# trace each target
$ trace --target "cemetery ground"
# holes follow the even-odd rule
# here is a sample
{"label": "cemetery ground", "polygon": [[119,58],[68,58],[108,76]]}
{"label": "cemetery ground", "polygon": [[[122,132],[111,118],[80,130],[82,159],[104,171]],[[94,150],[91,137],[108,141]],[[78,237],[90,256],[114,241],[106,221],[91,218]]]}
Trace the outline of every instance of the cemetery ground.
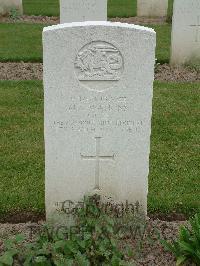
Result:
{"label": "cemetery ground", "polygon": [[[43,4],[41,7],[41,3],[40,0],[24,0],[23,3],[24,13],[28,15],[35,15],[54,16],[58,16],[59,14],[59,1],[57,0],[43,0]],[[108,0],[108,17],[131,17],[136,16],[137,10],[137,1],[135,0],[123,0],[123,6],[122,4],[122,0]],[[169,0],[168,16],[171,17],[172,15],[172,10],[173,0]]]}
{"label": "cemetery ground", "polygon": [[[197,156],[199,147],[198,142],[200,133],[200,129],[198,124],[199,116],[199,83],[164,83],[156,81],[154,84],[154,96],[151,147],[148,208],[150,213],[162,214],[166,214],[174,213],[174,218],[176,218],[176,213],[188,216],[195,213],[199,207],[199,159]],[[1,118],[1,130],[3,133],[1,139],[1,147],[2,153],[1,160],[2,164],[1,171],[1,180],[0,215],[3,219],[5,215],[18,213],[20,221],[26,220],[26,211],[28,216],[30,211],[37,214],[44,213],[44,167],[43,122],[43,90],[41,81],[0,81],[0,88]]]}
{"label": "cemetery ground", "polygon": [[[43,118],[43,88],[42,81],[35,79],[42,79],[42,49],[41,34],[46,22],[44,18],[45,23],[26,23],[22,22],[6,23],[0,23],[0,79],[15,79],[0,81],[0,118],[1,132],[0,145],[1,149],[0,192],[0,221],[6,224],[0,226],[0,235],[8,236],[14,233],[21,232],[29,234],[28,224],[9,225],[5,222],[15,223],[31,221],[36,222],[44,219],[44,159]],[[148,211],[151,218],[150,225],[156,227],[168,238],[176,237],[179,225],[183,223],[177,220],[184,220],[200,210],[199,204],[200,186],[199,174],[200,162],[198,158],[200,129],[199,121],[200,83],[200,77],[199,66],[172,70],[169,66],[171,25],[166,23],[146,25],[155,29],[157,33],[157,45],[156,56],[158,65],[156,67],[156,76],[158,80],[154,82],[153,114],[152,125],[148,206]],[[151,247],[150,243],[145,243],[146,247],[144,259],[140,261],[140,265],[174,265],[174,259],[169,253],[165,253],[159,244]],[[58,16],[58,1],[48,0],[48,5],[41,8],[40,0],[25,0],[24,5],[25,14],[29,15]],[[130,8],[132,1],[125,0],[124,8],[118,8],[116,0],[109,0],[109,17],[126,17],[135,16],[137,8]],[[23,62],[27,62],[28,66],[26,68]],[[170,220],[175,222],[165,222]],[[159,80],[171,81],[165,82]]]}
{"label": "cemetery ground", "polygon": [[[42,62],[42,41],[41,37],[42,33],[42,30],[45,25],[43,24],[16,23],[17,24],[5,23],[0,23],[0,36],[1,40],[0,47],[0,62],[7,61],[12,61],[17,62],[15,61],[34,62]],[[170,34],[171,26],[167,24],[165,25],[148,25],[154,28],[157,32],[158,36],[157,41],[157,58],[159,63],[164,63],[169,62],[170,42]]]}

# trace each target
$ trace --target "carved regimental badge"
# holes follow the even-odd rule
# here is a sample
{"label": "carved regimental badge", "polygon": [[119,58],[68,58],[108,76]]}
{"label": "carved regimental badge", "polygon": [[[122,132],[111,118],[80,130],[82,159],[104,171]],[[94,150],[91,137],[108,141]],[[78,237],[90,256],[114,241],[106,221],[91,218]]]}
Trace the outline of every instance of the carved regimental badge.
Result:
{"label": "carved regimental badge", "polygon": [[116,81],[120,80],[123,70],[123,59],[121,54],[119,50],[113,45],[109,43],[101,41],[96,41],[88,44],[83,47],[78,53],[75,60],[75,69],[77,76],[80,81]]}

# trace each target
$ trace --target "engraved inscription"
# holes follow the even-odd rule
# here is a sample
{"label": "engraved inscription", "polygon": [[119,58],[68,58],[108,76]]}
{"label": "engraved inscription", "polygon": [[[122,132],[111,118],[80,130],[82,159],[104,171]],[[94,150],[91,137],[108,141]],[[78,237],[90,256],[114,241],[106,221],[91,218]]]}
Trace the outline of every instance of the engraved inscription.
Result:
{"label": "engraved inscription", "polygon": [[67,131],[82,132],[90,133],[109,132],[115,131],[126,132],[132,134],[139,134],[143,132],[144,132],[144,127],[147,121],[143,120],[118,120],[120,119],[112,120],[99,120],[91,119],[79,120],[73,119],[71,120],[64,120],[54,121],[53,124],[54,127]]}
{"label": "engraved inscription", "polygon": [[75,69],[77,76],[80,81],[116,81],[120,80],[123,69],[123,59],[121,54],[119,50],[113,45],[109,43],[101,41],[96,41],[88,44],[83,47],[78,53],[76,57],[74,65],[75,65]]}
{"label": "engraved inscription", "polygon": [[123,112],[128,110],[128,100],[126,96],[121,95],[115,96],[116,97],[110,95],[85,97],[77,95],[70,98],[70,102],[69,105],[66,105],[66,111],[73,112],[73,113],[78,112],[82,112],[80,111],[86,110],[94,115],[94,111],[109,112]]}
{"label": "engraved inscription", "polygon": [[[122,94],[115,96],[109,94],[107,95],[100,95],[92,96],[88,97],[80,95],[71,96],[66,104],[64,108],[65,112],[67,116],[65,120],[65,115],[61,118],[53,121],[53,126],[57,129],[65,131],[78,132],[92,133],[97,134],[105,133],[115,131],[121,132],[125,132],[131,134],[141,134],[145,132],[145,126],[148,122],[143,116],[137,119],[133,119],[129,117],[130,108],[134,109],[135,104],[133,99],[130,96],[129,98]],[[82,113],[81,117],[76,115]],[[135,108],[137,111],[137,106]]]}
{"label": "engraved inscription", "polygon": [[90,10],[94,10],[94,9],[96,5],[96,1],[92,0],[94,1],[90,0],[86,0],[82,1],[84,3],[84,5],[78,1],[68,1],[67,4],[67,8],[64,8],[68,10],[68,12],[71,11],[71,12],[75,12],[75,11],[80,9],[80,4],[81,6],[81,7],[87,10],[89,9]]}
{"label": "engraved inscription", "polygon": [[81,158],[84,160],[94,160],[96,161],[95,168],[95,185],[94,189],[100,190],[100,161],[103,160],[114,160],[114,154],[109,156],[101,156],[100,153],[100,143],[101,137],[95,137],[96,145],[96,155],[94,156],[86,156],[81,154]]}
{"label": "engraved inscription", "polygon": [[200,34],[200,16],[198,16],[197,19],[197,23],[189,26],[194,27],[195,27],[196,31],[195,40],[195,42],[198,42],[200,37],[199,38]]}

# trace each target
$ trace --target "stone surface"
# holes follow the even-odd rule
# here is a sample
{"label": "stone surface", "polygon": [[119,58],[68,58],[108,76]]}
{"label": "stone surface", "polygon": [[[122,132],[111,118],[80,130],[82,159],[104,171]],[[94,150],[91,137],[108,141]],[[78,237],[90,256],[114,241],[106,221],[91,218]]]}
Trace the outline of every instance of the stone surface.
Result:
{"label": "stone surface", "polygon": [[0,0],[0,15],[5,15],[9,13],[13,8],[14,10],[14,8],[18,10],[19,14],[22,14],[23,12],[22,4],[22,0]]}
{"label": "stone surface", "polygon": [[132,204],[139,202],[146,213],[147,201],[149,162],[153,84],[155,53],[155,32],[151,29],[135,25],[107,22],[85,22],[65,24],[44,28],[43,36],[44,58],[45,122],[45,145],[46,205],[47,219],[51,219],[57,210],[64,210],[62,202],[70,200],[75,204],[83,199],[84,195],[99,194],[106,198],[110,198],[118,203],[127,201]]}
{"label": "stone surface", "polygon": [[168,4],[168,0],[137,0],[137,14],[138,16],[157,17],[163,17],[167,16]]}
{"label": "stone surface", "polygon": [[173,19],[172,26],[172,39],[171,44],[172,42],[171,53],[171,65],[179,65],[187,63],[196,63],[196,62],[200,63],[200,0],[175,0],[174,5]]}
{"label": "stone surface", "polygon": [[63,23],[72,22],[93,21],[106,21],[107,19],[107,0],[60,0],[60,22]]}

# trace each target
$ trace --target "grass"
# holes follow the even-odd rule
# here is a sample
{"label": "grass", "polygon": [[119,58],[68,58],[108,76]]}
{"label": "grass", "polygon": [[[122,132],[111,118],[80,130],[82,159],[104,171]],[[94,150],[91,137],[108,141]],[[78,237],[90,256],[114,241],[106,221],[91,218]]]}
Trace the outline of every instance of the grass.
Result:
{"label": "grass", "polygon": [[44,209],[44,165],[43,132],[43,97],[42,84],[40,83],[30,81],[28,82],[0,82],[0,119],[1,131],[0,148],[1,152],[0,189],[0,214],[1,214],[15,210],[27,210],[29,209],[39,211]]}
{"label": "grass", "polygon": [[[13,61],[38,62],[42,62],[42,30],[45,25],[35,24],[29,24],[19,23],[13,24],[1,23],[0,26],[0,61]],[[156,57],[160,63],[167,62],[169,61],[170,45],[170,39],[171,25],[149,25],[156,30],[157,34],[157,44]]]}
{"label": "grass", "polygon": [[[23,0],[24,13],[28,15],[38,15],[55,16],[59,16],[59,0],[42,0],[42,4],[41,5],[41,0]],[[108,0],[108,17],[127,17],[136,16],[137,12],[137,0]],[[169,0],[169,4],[168,15],[170,18],[172,15],[172,4],[173,0]]]}
{"label": "grass", "polygon": [[200,125],[199,121],[200,113],[199,107],[200,95],[200,84],[165,84],[157,82],[154,91],[154,102],[152,128],[153,128],[152,135],[151,147],[149,201],[149,211],[155,211],[170,212],[174,210],[188,214],[193,212],[198,209],[200,212],[200,178],[199,180],[200,168],[199,143],[200,143]]}
{"label": "grass", "polygon": [[156,50],[156,56],[157,62],[161,63],[161,64],[165,63],[169,63],[170,55],[171,37],[171,25],[167,24],[168,25],[150,25],[149,27],[153,28],[156,32],[157,33]]}
{"label": "grass", "polygon": [[108,0],[108,17],[132,17],[137,15],[137,1],[135,0]]}
{"label": "grass", "polygon": [[0,61],[29,61],[36,62],[42,60],[42,37],[41,35],[44,25],[32,24],[24,24],[20,23],[12,24],[0,23]]}
{"label": "grass", "polygon": [[23,8],[24,14],[29,15],[37,15],[54,16],[59,16],[59,0],[23,0]]}
{"label": "grass", "polygon": [[[59,0],[42,0],[42,4],[41,5],[41,0],[23,0],[23,3],[24,13],[28,15],[38,15],[55,16],[59,16]],[[111,17],[126,17],[135,16],[136,14],[136,0],[108,0],[108,16]]]}
{"label": "grass", "polygon": [[[149,186],[149,194],[148,207],[150,212],[163,212],[161,213],[176,211],[187,213],[191,213],[199,207],[200,183],[199,176],[200,164],[198,156],[199,143],[200,139],[199,108],[200,93],[199,92],[199,84],[171,84],[155,82],[154,89],[153,115],[152,128],[151,151]],[[1,131],[0,148],[1,152],[0,191],[0,217],[9,212],[18,210],[23,211],[31,210],[37,212],[44,211],[44,166],[43,121],[43,95],[42,82],[38,81],[22,81],[18,82],[4,81],[0,81],[0,119]]]}
{"label": "grass", "polygon": [[168,22],[170,22],[172,21],[173,11],[173,4],[174,0],[169,0],[168,5],[168,20],[167,18]]}

